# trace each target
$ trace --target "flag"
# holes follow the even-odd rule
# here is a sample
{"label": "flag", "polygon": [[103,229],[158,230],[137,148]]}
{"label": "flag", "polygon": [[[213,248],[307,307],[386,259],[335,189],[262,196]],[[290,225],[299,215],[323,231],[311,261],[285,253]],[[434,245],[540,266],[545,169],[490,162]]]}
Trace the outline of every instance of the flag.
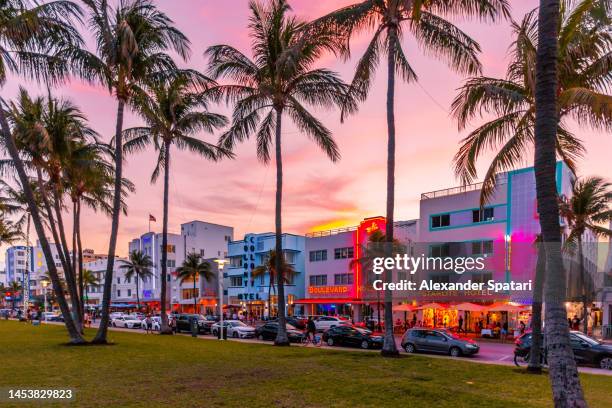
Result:
{"label": "flag", "polygon": [[149,214],[149,222],[156,222],[156,219],[153,215]]}

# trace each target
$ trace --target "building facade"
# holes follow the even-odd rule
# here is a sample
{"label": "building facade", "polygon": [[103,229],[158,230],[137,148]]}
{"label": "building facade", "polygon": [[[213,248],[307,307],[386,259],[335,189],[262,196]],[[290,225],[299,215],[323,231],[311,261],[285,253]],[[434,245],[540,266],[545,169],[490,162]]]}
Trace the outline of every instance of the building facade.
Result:
{"label": "building facade", "polygon": [[[226,270],[226,283],[230,308],[247,312],[250,316],[265,317],[276,316],[278,300],[276,293],[276,284],[270,282],[270,273],[265,273],[255,277],[253,272],[258,266],[266,265],[271,250],[275,249],[275,233],[248,233],[242,240],[230,242],[228,246],[228,255],[230,262]],[[305,283],[305,236],[284,233],[282,237],[283,254],[287,263],[293,267],[295,273],[287,276],[287,281],[284,286],[285,292],[285,302],[288,315],[301,314],[303,309],[295,301],[304,297]]]}

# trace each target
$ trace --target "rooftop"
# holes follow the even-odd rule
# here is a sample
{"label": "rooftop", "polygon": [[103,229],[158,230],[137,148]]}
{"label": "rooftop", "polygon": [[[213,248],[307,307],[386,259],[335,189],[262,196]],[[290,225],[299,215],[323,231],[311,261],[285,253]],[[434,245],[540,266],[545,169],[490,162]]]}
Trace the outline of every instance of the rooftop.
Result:
{"label": "rooftop", "polygon": [[[425,200],[466,193],[467,192],[478,191],[482,189],[483,183],[479,182],[480,183],[475,183],[443,189],[424,193],[421,194],[421,200]],[[507,184],[507,173],[502,173],[497,175],[497,185]]]}

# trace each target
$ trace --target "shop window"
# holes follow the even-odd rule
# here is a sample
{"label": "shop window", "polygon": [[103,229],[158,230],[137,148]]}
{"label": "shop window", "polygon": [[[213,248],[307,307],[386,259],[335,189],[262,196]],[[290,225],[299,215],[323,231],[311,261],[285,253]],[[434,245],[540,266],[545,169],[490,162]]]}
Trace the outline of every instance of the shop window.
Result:
{"label": "shop window", "polygon": [[350,259],[354,257],[354,248],[352,247],[346,247],[342,248],[335,248],[334,251],[334,259]]}
{"label": "shop window", "polygon": [[441,215],[436,215],[431,217],[431,227],[434,228],[438,228],[450,226],[450,214],[439,214]]}

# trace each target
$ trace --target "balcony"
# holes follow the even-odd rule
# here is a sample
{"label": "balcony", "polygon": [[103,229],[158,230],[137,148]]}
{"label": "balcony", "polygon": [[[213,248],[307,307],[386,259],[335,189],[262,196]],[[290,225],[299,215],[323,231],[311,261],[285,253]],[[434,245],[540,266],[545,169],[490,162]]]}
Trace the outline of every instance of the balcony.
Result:
{"label": "balcony", "polygon": [[[421,194],[421,200],[424,200],[449,196],[454,195],[461,194],[474,191],[478,191],[482,189],[483,184],[484,183],[481,182],[443,189],[424,193]],[[507,183],[507,176],[506,172],[501,174],[497,175],[497,185],[499,186]]]}

